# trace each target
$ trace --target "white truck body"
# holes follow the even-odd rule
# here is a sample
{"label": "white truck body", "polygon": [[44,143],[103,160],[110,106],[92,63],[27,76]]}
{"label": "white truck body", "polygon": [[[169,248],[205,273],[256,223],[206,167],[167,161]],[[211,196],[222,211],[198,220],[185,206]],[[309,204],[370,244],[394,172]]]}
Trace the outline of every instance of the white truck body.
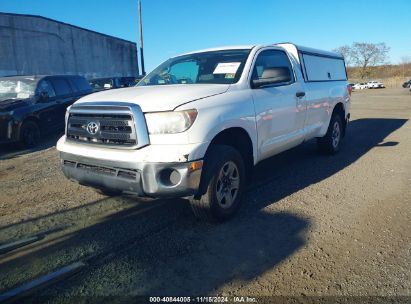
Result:
{"label": "white truck body", "polygon": [[367,83],[366,86],[368,89],[372,89],[385,88],[384,84],[378,81],[371,81]]}
{"label": "white truck body", "polygon": [[368,88],[367,84],[363,83],[358,83],[354,85],[353,88],[355,90],[361,90],[366,89]]}
{"label": "white truck body", "polygon": [[[284,43],[272,45],[240,46],[203,50],[184,55],[209,53],[228,50],[244,50],[248,53],[237,81],[229,84],[194,84],[150,85],[100,92],[83,97],[68,110],[66,133],[56,144],[61,156],[63,170],[67,177],[86,185],[134,193],[143,196],[161,197],[195,195],[199,188],[203,163],[210,146],[223,132],[240,132],[239,140],[247,139],[243,146],[249,145],[251,165],[311,139],[325,137],[334,111],[339,111],[344,129],[349,119],[350,97],[347,87],[347,77],[343,58],[339,54]],[[99,126],[99,113],[124,113],[130,116],[132,135],[138,137],[132,146],[112,145],[109,140],[99,141],[98,134],[86,134],[93,125]],[[258,87],[253,87],[253,75],[258,69],[256,61],[271,54],[281,55],[289,60],[291,76],[288,82]],[[179,111],[195,111],[194,123],[184,132],[156,134],[150,131],[149,114],[170,111],[193,114]],[[177,178],[169,184],[161,180],[162,172],[170,169],[178,171]],[[236,63],[218,64],[214,71],[227,69],[228,72],[236,72]],[[79,126],[78,132],[70,133],[73,126]],[[232,78],[234,74],[227,73],[224,78]]]}

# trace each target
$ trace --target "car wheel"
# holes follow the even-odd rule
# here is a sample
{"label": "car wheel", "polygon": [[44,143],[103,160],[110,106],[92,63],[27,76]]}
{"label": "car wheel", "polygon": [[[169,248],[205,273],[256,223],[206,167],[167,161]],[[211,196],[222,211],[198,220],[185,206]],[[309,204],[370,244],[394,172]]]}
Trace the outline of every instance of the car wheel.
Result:
{"label": "car wheel", "polygon": [[325,136],[317,139],[318,146],[321,152],[328,154],[334,154],[339,151],[342,139],[343,131],[343,126],[341,114],[335,113],[332,116],[327,132]]}
{"label": "car wheel", "polygon": [[25,148],[32,148],[38,145],[39,142],[41,137],[40,129],[37,123],[31,120],[29,121],[24,122],[20,130],[20,144]]}
{"label": "car wheel", "polygon": [[245,170],[243,158],[237,150],[229,146],[221,145],[210,146],[204,161],[204,167],[200,187],[200,191],[206,192],[199,197],[196,196],[190,199],[190,204],[196,217],[202,220],[213,222],[220,222],[228,219],[232,217],[238,209],[241,201],[241,197],[245,183]]}

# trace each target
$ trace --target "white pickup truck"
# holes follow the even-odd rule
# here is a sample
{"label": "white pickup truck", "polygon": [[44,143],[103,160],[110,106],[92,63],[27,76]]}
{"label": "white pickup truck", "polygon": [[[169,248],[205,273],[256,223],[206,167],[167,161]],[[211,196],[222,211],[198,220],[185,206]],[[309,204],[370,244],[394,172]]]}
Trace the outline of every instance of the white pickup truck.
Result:
{"label": "white pickup truck", "polygon": [[253,166],[265,159],[316,137],[320,150],[332,154],[338,151],[349,120],[350,97],[344,60],[339,54],[283,43],[285,44],[242,46],[209,49],[186,54],[169,59],[143,78],[136,87],[96,93],[82,98],[70,107],[66,114],[66,134],[57,142],[57,148],[60,153],[62,169],[66,177],[83,185],[91,186],[108,195],[127,193],[150,197],[188,197],[195,215],[206,220],[222,221],[231,217],[239,207],[241,196],[252,172]]}
{"label": "white pickup truck", "polygon": [[380,82],[376,81],[371,81],[367,83],[366,86],[368,89],[372,89],[385,88],[384,84]]}

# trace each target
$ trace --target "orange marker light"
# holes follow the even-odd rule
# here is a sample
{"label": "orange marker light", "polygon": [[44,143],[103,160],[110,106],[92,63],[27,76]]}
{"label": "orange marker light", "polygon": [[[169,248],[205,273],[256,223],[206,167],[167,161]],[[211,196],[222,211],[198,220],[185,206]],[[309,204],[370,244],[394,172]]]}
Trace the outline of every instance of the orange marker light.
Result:
{"label": "orange marker light", "polygon": [[203,161],[194,161],[196,162],[192,162],[190,166],[190,169],[193,171],[197,170],[202,168],[203,164]]}

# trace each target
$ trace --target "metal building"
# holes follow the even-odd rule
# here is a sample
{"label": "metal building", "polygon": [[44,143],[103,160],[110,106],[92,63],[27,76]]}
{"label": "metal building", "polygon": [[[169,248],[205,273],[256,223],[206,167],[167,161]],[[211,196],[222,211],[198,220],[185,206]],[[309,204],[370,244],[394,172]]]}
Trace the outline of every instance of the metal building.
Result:
{"label": "metal building", "polygon": [[118,76],[138,76],[137,50],[136,43],[96,32],[65,23],[40,16],[5,13],[0,13],[0,76],[14,75],[47,74],[75,74],[91,78]]}

